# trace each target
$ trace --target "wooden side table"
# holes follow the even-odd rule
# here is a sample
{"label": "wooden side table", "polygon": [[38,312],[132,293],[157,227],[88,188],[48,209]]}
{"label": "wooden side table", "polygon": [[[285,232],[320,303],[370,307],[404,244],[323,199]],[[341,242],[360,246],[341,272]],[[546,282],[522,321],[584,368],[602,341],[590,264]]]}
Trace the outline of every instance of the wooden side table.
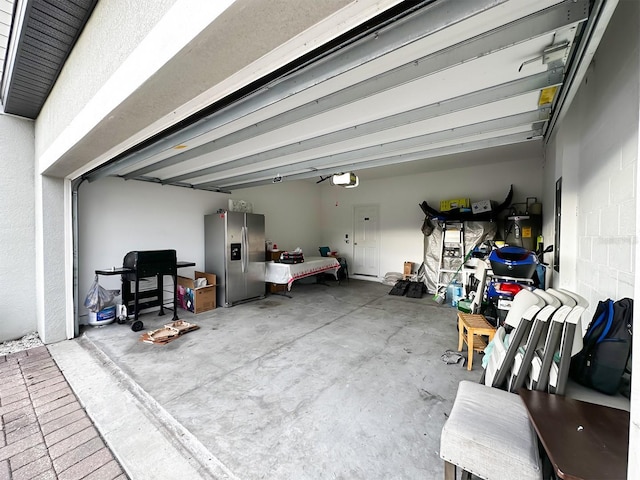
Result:
{"label": "wooden side table", "polygon": [[490,341],[493,339],[496,329],[487,321],[483,315],[458,312],[458,326],[459,336],[458,351],[462,351],[463,343],[467,343],[468,355],[467,369],[472,370],[473,355],[474,350],[481,352],[486,348],[487,344],[482,337],[487,335]]}
{"label": "wooden side table", "polygon": [[544,449],[557,476],[561,479],[571,480],[626,479],[629,453],[629,435],[630,415],[628,411],[590,403],[558,395],[521,388],[518,392]]}

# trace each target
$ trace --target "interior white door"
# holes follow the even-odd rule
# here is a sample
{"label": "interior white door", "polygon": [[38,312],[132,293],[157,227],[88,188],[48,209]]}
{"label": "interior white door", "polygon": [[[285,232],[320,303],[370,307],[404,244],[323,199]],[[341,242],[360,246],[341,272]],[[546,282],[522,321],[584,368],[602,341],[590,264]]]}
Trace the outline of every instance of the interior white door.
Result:
{"label": "interior white door", "polygon": [[353,274],[373,276],[379,276],[379,249],[378,245],[379,241],[379,209],[378,205],[354,206],[354,258],[352,270]]}

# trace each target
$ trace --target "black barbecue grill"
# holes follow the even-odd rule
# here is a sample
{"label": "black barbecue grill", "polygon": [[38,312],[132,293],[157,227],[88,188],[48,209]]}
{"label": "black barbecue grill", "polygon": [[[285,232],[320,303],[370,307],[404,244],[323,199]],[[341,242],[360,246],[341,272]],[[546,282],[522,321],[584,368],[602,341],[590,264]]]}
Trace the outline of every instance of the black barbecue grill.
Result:
{"label": "black barbecue grill", "polygon": [[[139,312],[143,309],[160,306],[159,316],[164,314],[163,276],[168,275],[172,276],[173,282],[172,308],[174,313],[173,320],[178,320],[177,311],[177,268],[195,266],[193,262],[177,262],[175,250],[151,250],[149,251],[132,251],[127,253],[123,260],[123,267],[109,270],[96,270],[96,274],[107,275],[113,275],[120,274],[122,281],[122,302],[126,307],[128,315],[133,315],[134,321],[131,327],[133,331],[143,330],[143,323],[138,320]],[[140,291],[140,281],[156,276],[156,288]],[[125,324],[126,320],[118,321]]]}
{"label": "black barbecue grill", "polygon": [[[154,250],[152,251],[132,251],[126,254],[123,261],[123,268],[130,270],[130,273],[122,273],[122,300],[128,312],[133,312],[134,318],[134,326],[138,319],[139,311],[146,308],[160,306],[159,315],[164,315],[163,280],[163,275],[171,275],[173,279],[173,301],[174,321],[178,319],[177,312],[176,288],[177,284],[177,259],[175,250]],[[157,280],[155,289],[140,291],[140,280],[156,276]],[[132,281],[135,287],[132,292]]]}

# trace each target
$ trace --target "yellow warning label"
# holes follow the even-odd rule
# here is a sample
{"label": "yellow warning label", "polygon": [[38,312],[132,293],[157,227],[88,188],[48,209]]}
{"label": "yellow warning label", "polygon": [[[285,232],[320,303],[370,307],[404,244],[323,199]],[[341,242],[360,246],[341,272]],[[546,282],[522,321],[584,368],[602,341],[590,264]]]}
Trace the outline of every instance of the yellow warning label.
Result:
{"label": "yellow warning label", "polygon": [[540,106],[550,104],[553,102],[558,87],[554,86],[543,89],[540,93],[538,105]]}
{"label": "yellow warning label", "polygon": [[522,237],[525,238],[531,238],[532,236],[532,228],[530,227],[523,227],[522,230]]}

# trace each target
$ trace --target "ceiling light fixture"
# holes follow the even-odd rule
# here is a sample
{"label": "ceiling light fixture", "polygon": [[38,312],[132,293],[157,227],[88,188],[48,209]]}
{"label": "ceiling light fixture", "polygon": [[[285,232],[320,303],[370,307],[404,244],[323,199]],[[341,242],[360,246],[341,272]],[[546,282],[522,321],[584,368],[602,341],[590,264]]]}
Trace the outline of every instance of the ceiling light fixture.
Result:
{"label": "ceiling light fixture", "polygon": [[335,186],[342,186],[346,188],[353,188],[359,186],[359,179],[355,173],[351,172],[345,172],[347,173],[334,174],[331,178],[331,184]]}
{"label": "ceiling light fixture", "polygon": [[354,184],[346,185],[345,184],[345,188],[354,188],[358,186],[359,184],[359,177],[356,176],[355,178],[355,182]]}

